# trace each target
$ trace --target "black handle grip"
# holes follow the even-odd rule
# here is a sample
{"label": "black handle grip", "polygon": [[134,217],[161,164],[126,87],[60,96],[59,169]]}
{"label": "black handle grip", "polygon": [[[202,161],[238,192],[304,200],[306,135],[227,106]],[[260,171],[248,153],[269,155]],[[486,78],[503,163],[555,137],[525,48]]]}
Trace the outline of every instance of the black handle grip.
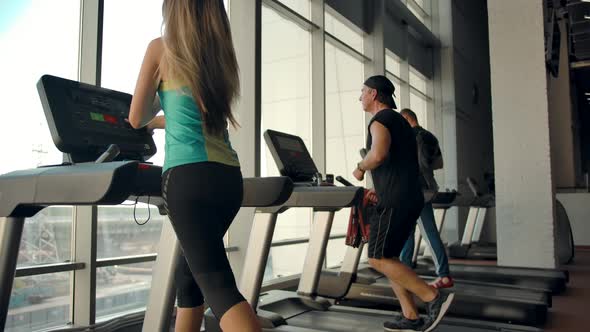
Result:
{"label": "black handle grip", "polygon": [[111,144],[108,148],[95,162],[96,163],[103,163],[112,161],[120,154],[120,150],[118,146],[115,144]]}
{"label": "black handle grip", "polygon": [[363,148],[359,150],[359,152],[362,158],[365,158],[368,152],[366,148]]}
{"label": "black handle grip", "polygon": [[337,175],[336,180],[345,186],[355,186],[352,183],[340,176],[338,176]]}
{"label": "black handle grip", "polygon": [[466,180],[469,187],[473,194],[477,197],[481,196],[481,194],[478,189],[479,189],[477,184],[476,181],[472,178],[471,177],[467,177]]}

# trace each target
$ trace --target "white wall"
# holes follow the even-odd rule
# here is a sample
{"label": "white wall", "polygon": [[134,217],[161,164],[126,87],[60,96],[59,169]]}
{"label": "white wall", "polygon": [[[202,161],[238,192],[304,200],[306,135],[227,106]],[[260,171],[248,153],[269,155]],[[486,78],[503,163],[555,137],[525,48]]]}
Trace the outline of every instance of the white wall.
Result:
{"label": "white wall", "polygon": [[590,246],[590,193],[557,193],[557,198],[563,205],[566,210],[571,225],[574,238],[574,244],[577,246]]}

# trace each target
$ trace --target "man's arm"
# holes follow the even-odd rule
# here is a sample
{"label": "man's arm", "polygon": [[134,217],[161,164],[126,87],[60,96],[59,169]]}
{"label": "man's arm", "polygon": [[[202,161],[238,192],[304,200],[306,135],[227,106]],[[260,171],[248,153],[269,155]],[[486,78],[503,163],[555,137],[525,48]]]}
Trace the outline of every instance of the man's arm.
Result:
{"label": "man's arm", "polygon": [[364,158],[358,165],[359,170],[363,171],[367,171],[375,169],[381,165],[385,161],[388,156],[391,143],[391,136],[388,129],[381,123],[374,121],[370,128],[370,130],[372,137],[372,142],[371,149]]}

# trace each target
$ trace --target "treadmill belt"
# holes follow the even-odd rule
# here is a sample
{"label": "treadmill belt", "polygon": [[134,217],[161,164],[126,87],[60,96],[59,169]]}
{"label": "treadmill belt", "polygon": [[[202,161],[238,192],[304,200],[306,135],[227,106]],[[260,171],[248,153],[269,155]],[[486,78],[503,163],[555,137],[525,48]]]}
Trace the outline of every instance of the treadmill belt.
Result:
{"label": "treadmill belt", "polygon": [[[292,326],[302,327],[324,331],[337,332],[347,331],[354,332],[368,332],[383,331],[383,322],[394,318],[395,313],[386,314],[374,313],[370,311],[359,313],[343,310],[339,308],[333,310],[327,311],[310,311],[288,319],[287,323]],[[541,330],[535,328],[513,325],[479,321],[445,318],[435,331],[440,332],[484,332],[488,331],[517,332],[540,332]],[[356,311],[360,310],[355,308]]]}
{"label": "treadmill belt", "polygon": [[[534,292],[518,289],[508,289],[479,285],[474,285],[464,284],[460,282],[455,282],[455,286],[449,290],[458,294],[465,295],[471,295],[479,297],[492,297],[510,300],[514,300],[529,301],[537,303],[543,303],[548,304],[548,299],[545,293],[539,292]],[[384,277],[377,279],[377,284],[388,286],[389,284],[388,280]]]}
{"label": "treadmill belt", "polygon": [[[483,281],[490,281],[496,283],[504,283],[526,288],[549,291],[554,294],[562,293],[565,290],[567,282],[567,275],[559,270],[548,272],[543,270],[510,268],[494,266],[480,266],[457,264],[451,264],[450,268],[453,278]],[[436,272],[433,266],[419,264],[415,271],[419,275],[428,275],[435,276]]]}
{"label": "treadmill belt", "polygon": [[[543,293],[506,289],[481,285],[468,285],[457,282],[451,291],[455,293],[455,300],[449,311],[449,315],[473,319],[484,319],[492,321],[513,323],[538,326],[546,322],[550,297]],[[372,285],[355,285],[351,288],[349,297],[341,304],[351,306],[365,306],[369,303],[373,303],[373,308],[381,308],[391,310],[397,310],[400,306],[386,279],[382,278]],[[424,307],[422,303],[417,303],[420,308]]]}
{"label": "treadmill belt", "polygon": [[566,279],[564,272],[559,270],[551,271],[544,269],[521,268],[505,267],[492,265],[488,266],[483,266],[464,264],[452,264],[451,268],[453,272],[458,271],[462,272],[481,273],[483,271],[487,274],[505,274],[528,278],[549,278]]}

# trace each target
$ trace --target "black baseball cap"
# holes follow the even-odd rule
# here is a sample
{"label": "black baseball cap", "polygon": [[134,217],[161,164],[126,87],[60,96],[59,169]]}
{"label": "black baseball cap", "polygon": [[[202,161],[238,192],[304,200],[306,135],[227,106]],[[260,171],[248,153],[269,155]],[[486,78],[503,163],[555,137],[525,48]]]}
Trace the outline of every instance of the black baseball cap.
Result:
{"label": "black baseball cap", "polygon": [[368,78],[363,84],[368,87],[376,90],[379,95],[385,96],[385,104],[386,104],[393,109],[397,109],[396,103],[393,98],[395,92],[395,88],[392,82],[386,77],[382,75],[376,75]]}

